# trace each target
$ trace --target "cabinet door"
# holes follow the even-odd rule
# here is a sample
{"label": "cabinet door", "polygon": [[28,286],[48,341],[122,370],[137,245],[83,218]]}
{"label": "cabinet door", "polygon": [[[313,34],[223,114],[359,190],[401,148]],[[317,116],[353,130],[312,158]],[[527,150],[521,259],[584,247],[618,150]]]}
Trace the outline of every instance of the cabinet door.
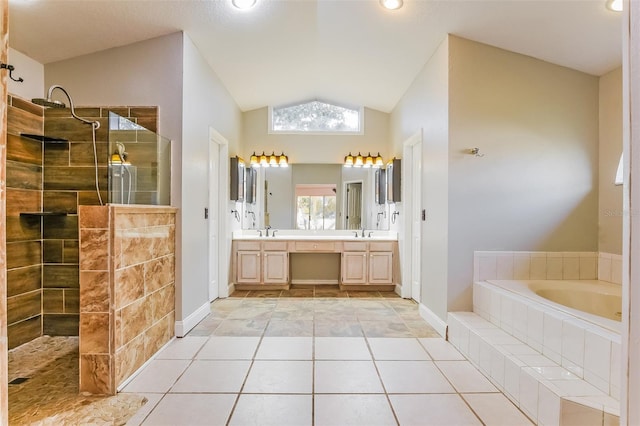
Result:
{"label": "cabinet door", "polygon": [[369,275],[368,284],[392,284],[393,275],[392,272],[392,252],[369,252]]}
{"label": "cabinet door", "polygon": [[263,253],[263,279],[265,284],[284,283],[288,283],[288,252],[269,251]]}
{"label": "cabinet door", "polygon": [[342,274],[341,278],[343,284],[366,284],[367,266],[367,252],[343,252],[342,259]]}
{"label": "cabinet door", "polygon": [[261,280],[261,262],[260,251],[237,251],[237,283],[259,284]]}

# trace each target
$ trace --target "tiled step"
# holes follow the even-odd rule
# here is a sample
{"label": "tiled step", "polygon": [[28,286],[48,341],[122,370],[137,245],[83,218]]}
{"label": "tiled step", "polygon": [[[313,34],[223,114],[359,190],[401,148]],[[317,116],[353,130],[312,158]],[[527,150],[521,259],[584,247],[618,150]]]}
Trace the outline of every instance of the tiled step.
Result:
{"label": "tiled step", "polygon": [[449,341],[525,413],[539,425],[590,425],[607,426],[619,424],[619,402],[558,364],[473,312],[455,312],[448,315]]}

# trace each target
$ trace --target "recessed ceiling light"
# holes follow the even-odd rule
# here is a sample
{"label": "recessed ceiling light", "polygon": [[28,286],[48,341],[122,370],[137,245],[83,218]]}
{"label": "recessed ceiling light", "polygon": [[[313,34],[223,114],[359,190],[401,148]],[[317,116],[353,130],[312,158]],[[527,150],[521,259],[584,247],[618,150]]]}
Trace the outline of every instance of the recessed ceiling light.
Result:
{"label": "recessed ceiling light", "polygon": [[401,8],[403,4],[403,0],[380,0],[381,5],[385,8],[391,10],[395,10]]}
{"label": "recessed ceiling light", "polygon": [[622,12],[623,10],[623,0],[607,0],[606,5],[607,8],[612,11],[618,12]]}
{"label": "recessed ceiling light", "polygon": [[237,8],[243,10],[249,9],[255,5],[256,4],[256,0],[232,0],[232,4]]}

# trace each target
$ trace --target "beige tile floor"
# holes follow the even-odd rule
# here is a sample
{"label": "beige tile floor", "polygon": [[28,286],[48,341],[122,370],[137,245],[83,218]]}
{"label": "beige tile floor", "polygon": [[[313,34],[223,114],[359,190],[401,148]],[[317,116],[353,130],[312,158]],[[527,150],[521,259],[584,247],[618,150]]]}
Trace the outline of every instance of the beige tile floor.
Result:
{"label": "beige tile floor", "polygon": [[211,305],[211,314],[184,338],[174,340],[136,377],[125,387],[124,392],[144,395],[149,400],[127,424],[133,425],[361,425],[530,425],[528,418],[521,412],[447,342],[441,338],[419,317],[417,305],[410,301],[377,295],[367,298],[344,295],[296,297],[278,292],[260,297],[250,293],[240,293]]}

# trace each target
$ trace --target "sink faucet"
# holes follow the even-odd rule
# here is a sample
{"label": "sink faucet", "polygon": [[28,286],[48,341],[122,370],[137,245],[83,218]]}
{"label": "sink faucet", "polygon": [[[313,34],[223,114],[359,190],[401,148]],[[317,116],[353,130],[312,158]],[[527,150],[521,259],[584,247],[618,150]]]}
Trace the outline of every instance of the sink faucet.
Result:
{"label": "sink faucet", "polygon": [[358,237],[358,231],[352,231],[354,232],[354,236],[357,237]]}
{"label": "sink faucet", "polygon": [[364,238],[365,236],[365,230],[363,227],[361,230],[361,237]]}
{"label": "sink faucet", "polygon": [[269,231],[271,228],[270,224],[269,226],[268,224],[265,228],[266,235],[264,236],[269,237]]}
{"label": "sink faucet", "polygon": [[276,236],[276,232],[279,230],[275,229],[272,231],[272,237],[275,237]]}

